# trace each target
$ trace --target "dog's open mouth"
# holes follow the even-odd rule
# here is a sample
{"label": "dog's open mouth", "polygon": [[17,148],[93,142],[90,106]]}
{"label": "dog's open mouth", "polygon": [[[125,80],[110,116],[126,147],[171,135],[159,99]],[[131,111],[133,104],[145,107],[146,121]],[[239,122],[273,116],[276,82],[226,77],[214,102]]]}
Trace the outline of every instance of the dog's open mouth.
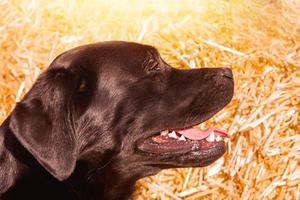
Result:
{"label": "dog's open mouth", "polygon": [[181,154],[190,152],[203,151],[207,151],[211,150],[215,148],[225,148],[225,144],[229,139],[229,135],[223,131],[216,128],[211,128],[204,130],[197,128],[185,128],[187,129],[175,130],[165,130],[148,138],[143,141],[139,143],[138,148],[143,151],[148,153],[165,154]]}

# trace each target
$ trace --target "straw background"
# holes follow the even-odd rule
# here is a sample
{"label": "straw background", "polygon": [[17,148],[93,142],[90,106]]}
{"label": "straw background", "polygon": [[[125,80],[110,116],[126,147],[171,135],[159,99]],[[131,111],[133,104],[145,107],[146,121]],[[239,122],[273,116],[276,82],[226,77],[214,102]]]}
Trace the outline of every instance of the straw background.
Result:
{"label": "straw background", "polygon": [[235,84],[235,94],[231,103],[213,118],[201,125],[202,129],[213,125],[229,132],[233,139],[228,145],[228,150],[225,156],[207,168],[198,168],[165,170],[155,176],[142,179],[136,185],[136,191],[131,199],[265,199],[300,199],[300,83],[300,2],[296,0],[252,0],[217,0],[209,1],[193,0],[139,1],[129,0],[119,1],[115,0],[107,1],[76,1],[68,0],[36,1],[0,0],[0,122],[8,116],[16,102],[20,101],[42,70],[46,68],[55,57],[67,49],[83,44],[107,40],[127,40],[140,42],[156,46],[165,60],[175,67],[184,68],[213,67],[229,66],[234,70]]}

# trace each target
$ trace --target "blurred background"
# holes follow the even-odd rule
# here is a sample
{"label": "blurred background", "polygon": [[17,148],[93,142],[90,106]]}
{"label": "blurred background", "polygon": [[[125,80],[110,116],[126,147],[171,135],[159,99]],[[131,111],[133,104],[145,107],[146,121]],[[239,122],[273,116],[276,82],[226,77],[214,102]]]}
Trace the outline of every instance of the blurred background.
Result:
{"label": "blurred background", "polygon": [[225,156],[207,168],[198,168],[165,170],[155,176],[142,179],[136,185],[136,190],[131,199],[187,199],[300,199],[300,121],[299,117],[300,97],[300,2],[296,0],[209,0],[151,0],[147,1],[129,0],[111,0],[107,1],[95,0],[54,0],[50,1],[0,0],[0,119],[1,123],[9,114],[15,103],[19,101],[33,83],[42,70],[46,68],[57,55],[73,47],[84,44],[108,40],[128,40],[152,45],[158,48],[164,59],[173,66],[180,68],[191,68],[228,66],[233,69],[235,80],[235,94],[231,103],[213,118],[201,125],[203,128],[214,125],[228,131],[233,139],[228,145],[228,150]]}

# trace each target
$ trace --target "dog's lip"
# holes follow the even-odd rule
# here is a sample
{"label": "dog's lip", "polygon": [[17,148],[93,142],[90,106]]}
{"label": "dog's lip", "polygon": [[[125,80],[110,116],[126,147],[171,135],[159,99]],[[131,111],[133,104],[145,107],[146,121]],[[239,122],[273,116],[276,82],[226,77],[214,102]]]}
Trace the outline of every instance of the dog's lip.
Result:
{"label": "dog's lip", "polygon": [[197,128],[190,128],[180,129],[176,130],[172,129],[169,131],[161,131],[161,133],[152,134],[150,137],[138,141],[137,146],[141,151],[149,153],[162,154],[181,154],[196,151],[200,151],[214,148],[217,145],[224,144],[224,149],[225,147],[224,139],[226,142],[229,138],[228,134],[214,127],[204,130]]}

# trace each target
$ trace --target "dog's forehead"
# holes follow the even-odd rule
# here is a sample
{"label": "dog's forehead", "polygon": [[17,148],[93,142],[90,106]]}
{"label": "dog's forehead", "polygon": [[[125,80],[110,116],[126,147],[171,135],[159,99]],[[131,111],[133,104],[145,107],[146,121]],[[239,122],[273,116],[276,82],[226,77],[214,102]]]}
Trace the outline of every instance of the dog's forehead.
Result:
{"label": "dog's forehead", "polygon": [[141,66],[145,65],[148,61],[153,60],[151,61],[156,60],[159,58],[159,54],[156,48],[152,47],[152,46],[140,44],[132,42],[111,42],[103,44],[103,42],[99,47],[99,54],[101,58],[99,58],[108,61],[106,62],[118,63],[119,65],[128,67],[131,66],[137,66],[135,65]]}
{"label": "dog's forehead", "polygon": [[[83,46],[75,48],[65,52],[56,58],[50,66],[57,66],[67,68],[78,64],[87,66],[93,64],[93,65],[97,63],[98,67],[105,66],[112,64],[125,65],[129,66],[136,65],[140,65],[144,64],[148,60],[156,60],[159,56],[157,49],[151,46],[132,42],[116,41],[110,41],[108,42],[102,42]],[[94,67],[94,70],[97,70],[97,68]]]}

